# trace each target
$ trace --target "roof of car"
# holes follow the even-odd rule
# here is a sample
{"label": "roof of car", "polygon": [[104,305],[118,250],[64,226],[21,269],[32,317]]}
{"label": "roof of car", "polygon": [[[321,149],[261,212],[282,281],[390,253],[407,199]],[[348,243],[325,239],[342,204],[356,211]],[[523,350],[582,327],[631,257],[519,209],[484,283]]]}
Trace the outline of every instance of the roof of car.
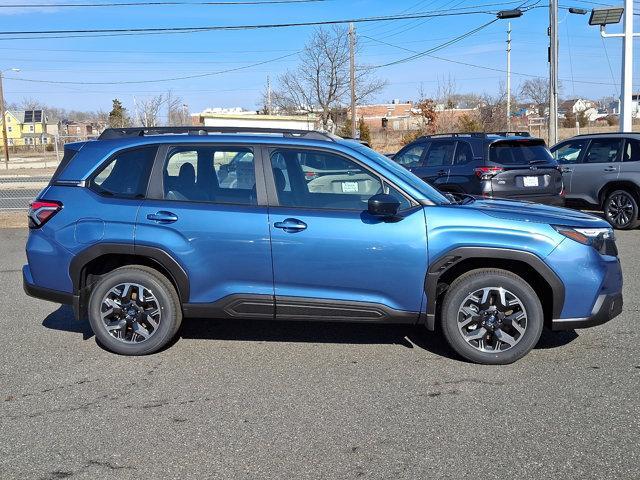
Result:
{"label": "roof of car", "polygon": [[500,132],[457,132],[426,135],[419,138],[419,140],[443,139],[458,138],[462,138],[466,140],[474,140],[486,143],[491,143],[496,141],[511,140],[541,140],[540,138],[532,137],[529,132],[511,131],[502,131]]}

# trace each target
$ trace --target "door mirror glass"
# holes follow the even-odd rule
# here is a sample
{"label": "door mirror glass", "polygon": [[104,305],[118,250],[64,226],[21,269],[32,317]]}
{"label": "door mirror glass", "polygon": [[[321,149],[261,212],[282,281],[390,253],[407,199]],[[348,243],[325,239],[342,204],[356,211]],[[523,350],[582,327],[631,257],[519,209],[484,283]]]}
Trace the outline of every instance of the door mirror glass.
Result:
{"label": "door mirror glass", "polygon": [[400,207],[400,202],[394,197],[388,194],[377,194],[368,199],[368,211],[371,215],[383,218],[396,216]]}

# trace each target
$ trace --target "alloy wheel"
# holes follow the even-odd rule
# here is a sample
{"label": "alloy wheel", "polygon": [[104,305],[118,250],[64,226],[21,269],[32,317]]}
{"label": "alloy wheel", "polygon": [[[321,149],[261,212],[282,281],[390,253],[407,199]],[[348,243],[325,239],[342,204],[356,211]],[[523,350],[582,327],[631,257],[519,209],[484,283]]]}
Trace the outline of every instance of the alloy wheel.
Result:
{"label": "alloy wheel", "polygon": [[110,289],[104,297],[101,303],[101,318],[108,333],[115,338],[125,343],[139,343],[147,340],[157,332],[161,317],[161,310],[160,305],[156,297],[150,289],[140,284],[134,283],[122,283]]}
{"label": "alloy wheel", "polygon": [[494,353],[509,350],[521,341],[527,328],[527,313],[522,301],[513,293],[501,287],[487,287],[478,290],[468,295],[461,304],[458,311],[457,324],[458,330],[464,340],[477,351]]}
{"label": "alloy wheel", "polygon": [[626,193],[621,192],[612,196],[609,201],[606,213],[607,219],[613,224],[618,227],[623,227],[629,224],[633,217],[634,209],[632,198]]}

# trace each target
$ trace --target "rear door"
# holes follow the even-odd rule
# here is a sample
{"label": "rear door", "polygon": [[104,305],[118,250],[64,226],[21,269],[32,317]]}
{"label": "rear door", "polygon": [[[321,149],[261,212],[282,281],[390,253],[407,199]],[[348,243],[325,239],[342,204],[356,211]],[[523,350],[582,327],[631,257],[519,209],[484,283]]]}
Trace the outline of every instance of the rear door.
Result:
{"label": "rear door", "polygon": [[584,138],[580,138],[561,143],[553,147],[551,151],[554,157],[560,166],[562,171],[564,187],[567,198],[573,198],[572,186],[573,174],[576,166],[580,163],[589,141]]}
{"label": "rear door", "polygon": [[160,248],[173,257],[184,269],[190,281],[190,306],[209,316],[207,308],[211,311],[228,303],[229,315],[240,314],[247,317],[273,318],[274,313],[272,268],[268,216],[266,196],[261,177],[256,171],[257,159],[260,150],[252,146],[200,143],[191,145],[173,144],[163,146],[153,171],[149,195],[140,208],[136,232],[136,246],[148,246]]}
{"label": "rear door", "polygon": [[477,157],[474,153],[471,143],[464,140],[458,140],[455,151],[453,162],[450,168],[446,186],[440,187],[450,192],[466,193],[476,195],[482,193],[480,187],[480,180],[475,169],[481,165],[482,160],[481,151]]}
{"label": "rear door", "polygon": [[429,143],[426,151],[423,155],[420,166],[408,169],[416,175],[438,189],[445,185],[448,181],[449,173],[455,150],[456,140],[434,140]]}
{"label": "rear door", "polygon": [[581,162],[574,166],[571,183],[572,197],[597,206],[600,202],[599,197],[600,190],[605,184],[618,178],[620,169],[623,139],[619,138],[592,138],[585,153],[581,158]]}
{"label": "rear door", "polygon": [[542,140],[533,139],[519,140],[500,140],[489,145],[489,165],[501,169],[490,178],[492,194],[496,197],[509,197],[509,198],[559,195],[562,189],[562,175],[555,160]]}

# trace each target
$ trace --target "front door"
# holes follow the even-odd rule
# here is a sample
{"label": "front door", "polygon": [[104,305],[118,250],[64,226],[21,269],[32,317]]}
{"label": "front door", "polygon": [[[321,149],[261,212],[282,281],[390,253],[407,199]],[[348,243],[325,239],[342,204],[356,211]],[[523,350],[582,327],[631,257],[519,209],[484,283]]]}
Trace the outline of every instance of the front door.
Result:
{"label": "front door", "polygon": [[[193,145],[167,145],[160,154],[161,162],[153,169],[151,190],[156,192],[140,208],[136,233],[136,248],[141,245],[161,248],[175,259],[185,270],[190,284],[189,304],[197,304],[203,316],[216,313],[214,304],[223,307],[222,315],[273,318],[273,282],[266,194],[260,181],[256,186],[256,153],[253,147],[210,144]],[[207,304],[212,308],[212,312],[206,312]]]}
{"label": "front door", "polygon": [[571,181],[571,197],[596,205],[600,203],[599,194],[602,186],[611,181],[617,180],[619,174],[622,145],[622,139],[616,138],[594,138],[590,142],[588,147],[580,162],[574,166]]}
{"label": "front door", "polygon": [[553,148],[552,154],[557,161],[561,168],[565,193],[568,199],[574,198],[572,185],[573,175],[576,165],[578,165],[584,154],[586,145],[588,144],[588,139],[582,138],[578,138],[563,143]]}
{"label": "front door", "polygon": [[[269,148],[265,165],[265,174],[269,196],[274,280],[276,299],[276,319],[307,319],[415,322],[422,307],[424,284],[427,267],[427,243],[424,210],[352,158],[321,150],[284,148]],[[382,192],[392,194],[401,201],[401,213],[396,221],[381,221],[367,213],[367,204],[369,197]],[[309,155],[315,159],[324,156],[327,163],[334,166],[333,172],[308,180],[303,169]]]}

